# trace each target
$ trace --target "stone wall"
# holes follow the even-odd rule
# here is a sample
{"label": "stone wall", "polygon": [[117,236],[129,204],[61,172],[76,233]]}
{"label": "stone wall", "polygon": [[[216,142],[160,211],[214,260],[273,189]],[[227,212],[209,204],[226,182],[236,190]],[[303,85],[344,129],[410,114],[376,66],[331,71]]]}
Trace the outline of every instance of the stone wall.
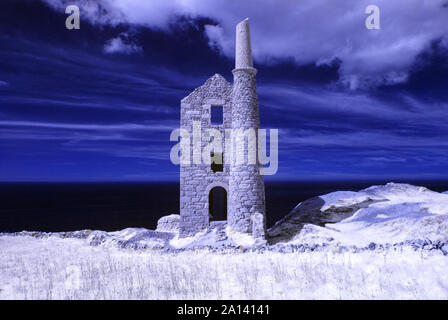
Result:
{"label": "stone wall", "polygon": [[[209,226],[209,192],[213,186],[220,186],[226,189],[227,194],[229,195],[229,165],[224,165],[223,172],[212,172],[210,164],[204,164],[201,160],[201,164],[181,165],[180,172],[180,236],[186,236],[193,235]],[[181,101],[181,128],[186,129],[190,132],[190,135],[193,139],[193,121],[200,121],[202,132],[201,150],[209,143],[210,139],[204,135],[204,130],[208,128],[215,128],[221,132],[223,138],[225,135],[225,129],[231,128],[232,119],[231,106],[231,99],[232,85],[225,80],[221,75],[216,74],[193,92]],[[223,107],[223,125],[211,125],[210,116],[210,108],[214,105],[219,105]],[[193,159],[193,145],[191,145],[191,159]],[[222,150],[225,155],[225,147],[223,144]]]}

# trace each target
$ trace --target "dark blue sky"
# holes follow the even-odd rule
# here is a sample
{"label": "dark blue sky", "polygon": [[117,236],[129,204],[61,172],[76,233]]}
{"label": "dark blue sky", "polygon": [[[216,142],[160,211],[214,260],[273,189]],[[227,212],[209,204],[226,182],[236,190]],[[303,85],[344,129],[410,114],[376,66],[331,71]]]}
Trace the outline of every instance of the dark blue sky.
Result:
{"label": "dark blue sky", "polygon": [[[174,143],[169,141],[170,132],[179,125],[180,100],[214,74],[220,73],[231,82],[233,65],[231,31],[236,23],[247,16],[251,18],[262,128],[279,128],[279,172],[268,180],[383,179],[448,179],[448,71],[447,8],[440,5],[440,21],[429,13],[433,26],[421,10],[417,20],[411,18],[425,37],[417,37],[399,24],[401,16],[392,16],[393,8],[387,7],[382,12],[382,30],[366,30],[363,24],[366,16],[362,10],[355,12],[359,30],[353,28],[346,18],[335,16],[334,24],[319,24],[320,15],[312,26],[303,27],[298,19],[290,19],[291,5],[301,14],[300,2],[285,2],[289,7],[271,13],[263,6],[222,9],[222,1],[215,1],[222,16],[207,13],[209,9],[198,5],[180,9],[166,5],[146,24],[138,14],[139,1],[133,1],[135,11],[123,13],[125,18],[115,19],[120,9],[107,6],[102,14],[83,7],[85,1],[78,2],[81,8],[81,30],[66,30],[65,25],[64,0],[3,0],[0,12],[0,181],[130,181],[177,180],[179,168],[169,161],[169,152]],[[268,32],[276,29],[280,21],[286,21],[293,32],[283,38]],[[332,7],[321,5],[321,9],[333,17]],[[375,41],[365,42],[366,37],[374,37]],[[143,6],[141,11],[153,9]]]}

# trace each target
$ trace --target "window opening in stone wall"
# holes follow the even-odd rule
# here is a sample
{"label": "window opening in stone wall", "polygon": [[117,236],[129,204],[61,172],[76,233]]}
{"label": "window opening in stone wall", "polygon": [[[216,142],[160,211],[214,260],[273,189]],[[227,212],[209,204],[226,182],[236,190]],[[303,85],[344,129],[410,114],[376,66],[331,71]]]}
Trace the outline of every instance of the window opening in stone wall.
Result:
{"label": "window opening in stone wall", "polygon": [[211,124],[214,125],[222,125],[223,123],[223,106],[211,106],[211,112],[210,110],[211,116]]}
{"label": "window opening in stone wall", "polygon": [[211,152],[210,156],[211,158],[211,169],[214,173],[219,172],[223,172],[223,153],[221,152]]}

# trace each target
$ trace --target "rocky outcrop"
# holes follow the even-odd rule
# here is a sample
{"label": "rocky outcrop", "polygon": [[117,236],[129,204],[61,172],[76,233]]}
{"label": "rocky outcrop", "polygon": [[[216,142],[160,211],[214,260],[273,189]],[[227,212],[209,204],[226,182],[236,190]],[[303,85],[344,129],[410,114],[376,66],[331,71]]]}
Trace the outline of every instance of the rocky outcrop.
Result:
{"label": "rocky outcrop", "polygon": [[284,218],[280,220],[272,227],[268,231],[269,242],[273,244],[281,241],[283,242],[291,240],[295,236],[300,233],[304,225],[311,224],[323,227],[329,223],[336,223],[348,218],[360,209],[365,208],[374,203],[383,201],[385,200],[374,199],[370,198],[360,199],[360,202],[357,202],[346,205],[331,205],[326,207],[326,202],[320,197],[314,197],[300,203]]}
{"label": "rocky outcrop", "polygon": [[165,216],[159,219],[157,223],[157,227],[156,231],[165,232],[179,232],[179,229],[180,215],[176,214],[170,214],[172,215]]}

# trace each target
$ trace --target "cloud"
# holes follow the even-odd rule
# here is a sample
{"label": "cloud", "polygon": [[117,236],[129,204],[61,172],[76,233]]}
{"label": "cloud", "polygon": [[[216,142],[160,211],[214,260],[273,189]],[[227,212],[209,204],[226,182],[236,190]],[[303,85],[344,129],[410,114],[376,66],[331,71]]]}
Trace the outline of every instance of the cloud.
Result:
{"label": "cloud", "polygon": [[128,136],[124,133],[106,132],[101,134],[96,131],[94,135],[90,132],[68,131],[63,132],[57,129],[41,127],[36,128],[22,127],[10,127],[6,126],[0,129],[0,140],[9,140],[15,141],[19,140],[23,141],[26,140],[36,141],[36,143],[40,143],[43,141],[53,141],[51,142],[60,141],[103,141],[148,141],[147,137],[138,137]]}
{"label": "cloud", "polygon": [[4,81],[3,81],[0,80],[0,87],[6,87],[10,85],[6,82]]}
{"label": "cloud", "polygon": [[121,33],[118,37],[111,39],[107,41],[103,48],[104,52],[108,54],[117,54],[117,53],[129,55],[132,54],[139,54],[142,52],[142,48],[131,42],[128,35],[125,33]]}
{"label": "cloud", "polygon": [[[349,93],[318,87],[281,84],[259,85],[260,105],[262,109],[268,109],[273,112],[281,114],[288,112],[290,119],[304,119],[314,124],[317,119],[329,119],[333,121],[341,121],[341,124],[346,124],[354,119],[358,121],[371,120],[380,121],[384,124],[394,123],[395,128],[402,124],[414,124],[416,128],[422,129],[427,125],[438,126],[439,131],[446,126],[444,119],[448,116],[448,104],[443,102],[423,102],[410,95],[398,92],[393,99],[385,99],[366,92]],[[310,117],[316,119],[311,122]],[[360,126],[367,126],[365,122]]]}
{"label": "cloud", "polygon": [[125,123],[123,124],[85,124],[63,123],[39,122],[25,121],[0,120],[0,126],[25,127],[30,127],[47,128],[56,129],[79,130],[89,130],[112,131],[167,131],[172,130],[177,126],[173,121],[169,126],[165,121],[165,124],[156,123],[148,124]]}
{"label": "cloud", "polygon": [[[278,84],[273,83],[259,85],[261,122],[263,128],[279,128],[279,137],[280,159],[287,163],[294,163],[301,159],[309,157],[324,164],[339,159],[346,162],[355,159],[358,166],[362,158],[369,164],[396,164],[401,159],[409,159],[409,165],[413,164],[413,158],[426,156],[425,166],[435,166],[434,154],[439,153],[446,158],[448,143],[442,137],[448,136],[448,127],[445,120],[448,116],[448,104],[443,102],[420,100],[413,96],[403,92],[396,93],[392,96],[362,92],[354,93],[334,91],[324,87]],[[371,154],[365,154],[366,150],[370,150]],[[381,154],[387,150],[387,155]]]}
{"label": "cloud", "polygon": [[[441,39],[441,44],[447,46],[448,22],[448,11],[445,0],[422,1],[418,0],[375,0],[369,1],[351,0],[347,1],[307,0],[298,1],[294,0],[233,1],[221,0],[208,1],[198,0],[127,0],[95,1],[80,0],[71,2],[77,3],[82,8],[81,16],[96,24],[113,24],[126,23],[140,25],[169,31],[180,16],[194,18],[207,17],[216,21],[217,25],[207,25],[204,30],[211,46],[220,50],[225,56],[233,57],[235,24],[245,18],[250,16],[255,61],[260,64],[273,64],[284,59],[293,59],[298,65],[315,64],[329,64],[337,58],[342,62],[340,70],[341,82],[350,88],[355,89],[383,84],[395,84],[407,81],[409,71],[417,56],[428,47],[434,40]],[[373,3],[380,8],[381,30],[367,30],[365,26],[365,8]],[[68,2],[64,0],[43,0],[61,11]],[[111,44],[111,48],[120,47],[120,39]]]}
{"label": "cloud", "polygon": [[150,160],[155,160],[164,161],[165,163],[169,163],[169,149],[165,147],[162,143],[156,146],[153,145],[148,147],[143,146],[129,145],[124,144],[100,145],[86,145],[83,140],[81,143],[71,143],[65,145],[64,149],[72,151],[83,152],[89,152],[105,154],[110,155],[115,157],[126,158],[134,158]]}
{"label": "cloud", "polygon": [[389,148],[393,149],[402,148],[418,148],[422,149],[427,148],[443,148],[444,152],[448,147],[448,142],[443,140],[428,139],[427,137],[422,137],[399,135],[392,132],[384,132],[371,130],[363,132],[359,130],[356,134],[350,133],[320,133],[309,130],[281,130],[279,136],[282,138],[281,143],[290,151],[295,145],[297,148],[306,147],[329,147],[346,148],[352,150],[358,148],[364,149],[368,148],[385,149]]}
{"label": "cloud", "polygon": [[223,28],[219,26],[213,25],[205,25],[205,32],[209,40],[209,46],[213,48],[226,55],[231,55],[231,54],[230,50],[229,52],[225,51],[225,48],[233,48],[234,46],[233,39],[228,38],[225,34],[225,32]]}

